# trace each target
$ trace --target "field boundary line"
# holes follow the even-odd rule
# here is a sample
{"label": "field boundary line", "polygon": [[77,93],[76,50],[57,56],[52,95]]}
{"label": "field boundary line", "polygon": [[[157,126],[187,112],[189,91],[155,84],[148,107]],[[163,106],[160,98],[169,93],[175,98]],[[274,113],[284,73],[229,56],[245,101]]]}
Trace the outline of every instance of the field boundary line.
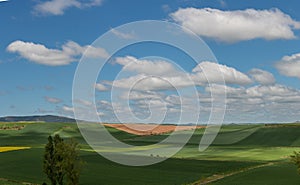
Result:
{"label": "field boundary line", "polygon": [[213,182],[220,180],[227,177],[232,176],[237,174],[246,172],[251,170],[268,166],[271,166],[275,164],[275,162],[269,162],[269,163],[258,165],[246,168],[232,172],[227,173],[223,174],[215,174],[206,178],[200,180],[190,184],[191,185],[206,185]]}

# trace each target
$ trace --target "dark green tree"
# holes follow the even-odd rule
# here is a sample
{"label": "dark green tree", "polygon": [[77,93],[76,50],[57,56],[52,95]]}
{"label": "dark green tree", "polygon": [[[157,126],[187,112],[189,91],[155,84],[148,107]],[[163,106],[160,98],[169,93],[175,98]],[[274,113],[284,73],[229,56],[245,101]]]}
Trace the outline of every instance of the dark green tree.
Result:
{"label": "dark green tree", "polygon": [[54,156],[54,150],[53,139],[50,135],[48,138],[48,142],[46,146],[45,145],[45,150],[43,166],[43,170],[44,172],[47,176],[51,182],[52,185],[56,185],[55,165]]}
{"label": "dark green tree", "polygon": [[[78,147],[78,143],[73,140],[65,141],[58,135],[55,135],[53,139],[50,135],[48,138],[48,143],[45,148],[44,161],[44,171],[49,179],[53,185],[63,185],[65,181],[69,185],[79,185],[79,179],[81,168],[83,163],[79,156]],[[63,178],[66,177],[66,179]]]}
{"label": "dark green tree", "polygon": [[70,185],[78,185],[79,183],[79,179],[82,166],[83,163],[81,159],[80,161],[78,149],[78,143],[73,140],[70,140],[65,146],[66,149],[64,154],[66,161],[65,159],[64,166],[65,164],[64,168],[66,173],[67,179],[67,184]]}
{"label": "dark green tree", "polygon": [[[65,151],[64,146],[65,144],[63,139],[57,134],[54,137],[53,142],[54,140],[54,159],[55,163],[54,167],[56,182],[57,180],[58,185],[63,185],[63,181],[65,173],[64,166],[64,160],[66,160],[64,156]],[[67,150],[66,152],[68,152]]]}
{"label": "dark green tree", "polygon": [[300,152],[298,152],[294,151],[294,154],[289,157],[291,157],[291,161],[297,166],[298,173],[300,174]]}

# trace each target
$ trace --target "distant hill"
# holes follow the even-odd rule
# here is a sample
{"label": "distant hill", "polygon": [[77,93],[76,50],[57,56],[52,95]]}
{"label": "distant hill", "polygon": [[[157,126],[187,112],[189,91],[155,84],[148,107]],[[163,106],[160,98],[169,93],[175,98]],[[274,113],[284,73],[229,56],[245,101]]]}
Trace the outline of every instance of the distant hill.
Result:
{"label": "distant hill", "polygon": [[49,115],[37,115],[33,116],[12,116],[0,117],[0,122],[23,122],[21,121],[28,122],[62,122],[67,123],[76,122],[76,120],[75,119],[61,116]]}

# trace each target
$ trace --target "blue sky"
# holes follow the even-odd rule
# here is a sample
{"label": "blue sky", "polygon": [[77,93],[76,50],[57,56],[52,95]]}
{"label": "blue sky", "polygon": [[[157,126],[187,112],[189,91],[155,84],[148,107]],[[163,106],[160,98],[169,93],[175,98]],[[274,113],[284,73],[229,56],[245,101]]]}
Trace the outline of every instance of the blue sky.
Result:
{"label": "blue sky", "polygon": [[[91,45],[98,37],[108,31],[113,31],[115,27],[135,21],[148,20],[164,20],[184,26],[203,39],[215,55],[225,76],[225,84],[221,84],[218,80],[214,81],[210,90],[208,84],[201,81],[201,71],[197,71],[197,67],[214,71],[213,61],[197,61],[199,66],[192,64],[188,57],[165,46],[152,44],[136,45],[116,53],[105,66],[103,73],[99,76],[96,87],[96,102],[99,115],[103,121],[112,122],[118,122],[112,110],[111,91],[113,80],[120,71],[127,71],[123,77],[122,83],[116,83],[115,88],[119,90],[120,99],[123,90],[130,86],[130,77],[134,78],[140,75],[150,75],[151,71],[159,75],[159,69],[163,69],[161,73],[170,72],[170,76],[162,75],[166,79],[171,79],[172,72],[178,71],[168,59],[188,71],[184,75],[192,77],[200,94],[197,98],[202,108],[200,122],[206,122],[210,114],[209,109],[211,105],[206,100],[212,90],[218,93],[220,86],[227,91],[227,106],[224,122],[288,122],[300,120],[300,87],[299,83],[300,75],[300,14],[297,9],[298,1],[292,0],[287,3],[282,0],[248,1],[228,0],[181,0],[143,1],[137,0],[127,1],[105,0],[70,0],[66,1],[58,0],[39,1],[33,0],[10,0],[5,2],[0,2],[0,102],[0,116],[14,115],[55,114],[73,116],[72,93],[72,87],[73,79],[79,60],[86,49],[91,50],[88,55],[93,58],[106,58],[109,54],[105,48],[98,47]],[[151,104],[158,113],[164,104],[169,115],[164,122],[178,122],[179,113],[177,103],[178,93],[162,84],[145,80],[141,85],[148,87],[134,89],[132,93],[137,98],[128,98],[135,115],[141,118],[146,118],[150,111],[147,107]],[[114,34],[125,39],[131,39],[135,37],[134,32],[124,33],[115,30]],[[191,88],[184,82],[184,78],[177,74],[179,80],[175,83],[182,88]],[[127,109],[118,104],[117,108],[123,116],[129,116]],[[193,102],[194,96],[186,96],[188,102]],[[186,123],[191,120],[187,119],[179,122]],[[88,106],[90,102],[80,102]],[[154,55],[158,57],[148,57]],[[188,107],[192,105],[182,105]]]}

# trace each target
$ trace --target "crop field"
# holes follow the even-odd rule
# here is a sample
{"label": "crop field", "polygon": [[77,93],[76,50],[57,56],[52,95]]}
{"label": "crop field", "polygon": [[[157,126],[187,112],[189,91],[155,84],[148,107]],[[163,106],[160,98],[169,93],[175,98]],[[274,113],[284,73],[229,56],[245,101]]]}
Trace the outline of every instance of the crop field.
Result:
{"label": "crop field", "polygon": [[[81,150],[80,155],[85,162],[80,181],[80,184],[129,185],[138,185],[142,184],[149,185],[213,184],[220,185],[252,184],[273,185],[299,184],[300,177],[297,173],[296,167],[290,162],[289,157],[294,151],[300,151],[300,127],[296,124],[268,126],[262,125],[226,125],[221,128],[220,132],[211,146],[203,152],[199,152],[198,147],[199,142],[204,132],[204,128],[198,128],[185,147],[178,153],[171,158],[163,162],[153,165],[142,167],[133,167],[116,164],[104,158],[90,148],[81,136],[76,124],[68,123],[6,123],[5,127],[13,126],[23,128],[21,129],[0,129],[0,184],[6,185],[25,184],[41,184],[44,182],[50,183],[42,171],[42,161],[45,143],[46,144],[48,135],[59,134],[65,139],[73,138],[80,143]],[[157,143],[167,137],[170,133],[165,133],[158,135],[134,135],[111,127],[107,127],[111,134],[118,139],[127,143],[139,146],[138,149],[145,149],[153,147],[153,144]],[[185,131],[178,131],[178,134],[186,134]],[[167,147],[164,145],[154,145],[157,147]],[[102,150],[110,151],[109,147]],[[168,143],[169,146],[176,143]]]}
{"label": "crop field", "polygon": [[189,130],[196,128],[204,128],[204,126],[185,126],[167,125],[148,124],[104,124],[105,126],[118,129],[118,130],[125,131],[125,132],[137,135],[158,135],[175,131],[176,128],[176,131]]}
{"label": "crop field", "polygon": [[7,146],[5,147],[0,147],[0,152],[5,152],[19,150],[30,149],[30,147],[21,147],[19,146],[20,147],[16,146],[11,147]]}

